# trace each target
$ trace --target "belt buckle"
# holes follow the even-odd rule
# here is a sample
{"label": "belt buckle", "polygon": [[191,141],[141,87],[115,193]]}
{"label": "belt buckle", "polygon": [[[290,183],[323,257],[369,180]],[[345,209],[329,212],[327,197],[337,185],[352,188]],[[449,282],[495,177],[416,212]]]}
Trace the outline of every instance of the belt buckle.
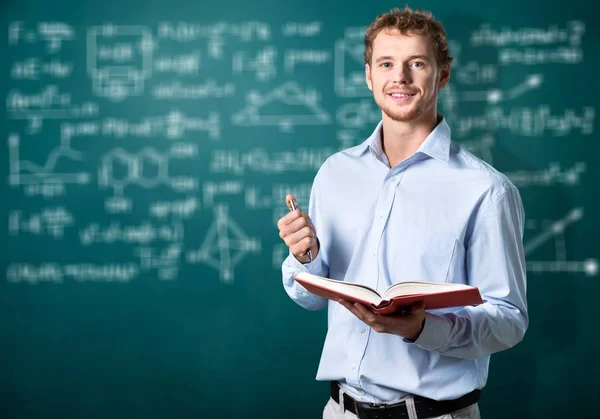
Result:
{"label": "belt buckle", "polygon": [[358,419],[393,419],[390,412],[385,404],[370,403],[364,402],[355,402],[355,406]]}

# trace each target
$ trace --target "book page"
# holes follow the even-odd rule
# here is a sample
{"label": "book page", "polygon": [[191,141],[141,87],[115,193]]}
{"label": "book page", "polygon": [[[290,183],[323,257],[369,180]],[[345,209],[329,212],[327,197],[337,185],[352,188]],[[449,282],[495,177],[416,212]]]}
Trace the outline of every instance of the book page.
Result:
{"label": "book page", "polygon": [[402,282],[391,285],[385,292],[383,296],[386,300],[397,296],[416,294],[427,294],[471,288],[473,287],[463,284],[447,283],[425,282],[411,281],[413,282]]}

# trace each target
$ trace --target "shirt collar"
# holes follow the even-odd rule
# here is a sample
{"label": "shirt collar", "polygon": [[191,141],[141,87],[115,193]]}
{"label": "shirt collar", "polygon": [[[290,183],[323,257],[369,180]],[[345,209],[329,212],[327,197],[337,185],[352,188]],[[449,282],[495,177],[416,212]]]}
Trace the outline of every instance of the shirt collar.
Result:
{"label": "shirt collar", "polygon": [[[441,120],[430,134],[426,138],[415,153],[422,153],[441,161],[448,162],[449,158],[451,143],[451,130],[444,117],[442,116]],[[383,153],[383,148],[381,142],[381,135],[383,124],[381,120],[370,136],[361,144],[355,148],[355,152],[359,155],[370,149],[375,156],[381,156]]]}

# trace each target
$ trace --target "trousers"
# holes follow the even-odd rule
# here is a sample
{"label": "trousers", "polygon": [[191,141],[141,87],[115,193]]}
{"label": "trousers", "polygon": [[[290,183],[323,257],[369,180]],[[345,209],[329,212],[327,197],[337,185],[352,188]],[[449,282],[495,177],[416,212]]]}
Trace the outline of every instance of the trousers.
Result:
{"label": "trousers", "polygon": [[[357,419],[357,416],[351,412],[347,411],[343,411],[341,406],[331,398],[330,398],[323,411],[323,419]],[[462,409],[440,416],[429,419],[481,419],[478,403],[476,403]],[[419,419],[416,414],[412,412],[410,408],[408,409],[409,419]],[[411,406],[412,397],[405,400],[408,408]]]}

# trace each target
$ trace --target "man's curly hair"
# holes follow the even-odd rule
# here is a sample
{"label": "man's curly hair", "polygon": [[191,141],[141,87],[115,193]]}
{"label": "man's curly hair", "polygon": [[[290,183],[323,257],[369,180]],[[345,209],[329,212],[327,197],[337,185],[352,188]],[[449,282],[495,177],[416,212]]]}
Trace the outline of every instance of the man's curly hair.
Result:
{"label": "man's curly hair", "polygon": [[418,9],[414,11],[407,5],[404,9],[396,8],[391,9],[389,12],[378,15],[374,21],[367,27],[364,39],[365,46],[364,55],[365,64],[371,64],[373,49],[373,42],[377,35],[383,30],[394,32],[398,32],[404,35],[408,33],[412,33],[429,37],[432,41],[437,60],[438,66],[450,65],[452,58],[449,53],[445,29],[440,22],[434,19],[433,15],[429,12]]}

